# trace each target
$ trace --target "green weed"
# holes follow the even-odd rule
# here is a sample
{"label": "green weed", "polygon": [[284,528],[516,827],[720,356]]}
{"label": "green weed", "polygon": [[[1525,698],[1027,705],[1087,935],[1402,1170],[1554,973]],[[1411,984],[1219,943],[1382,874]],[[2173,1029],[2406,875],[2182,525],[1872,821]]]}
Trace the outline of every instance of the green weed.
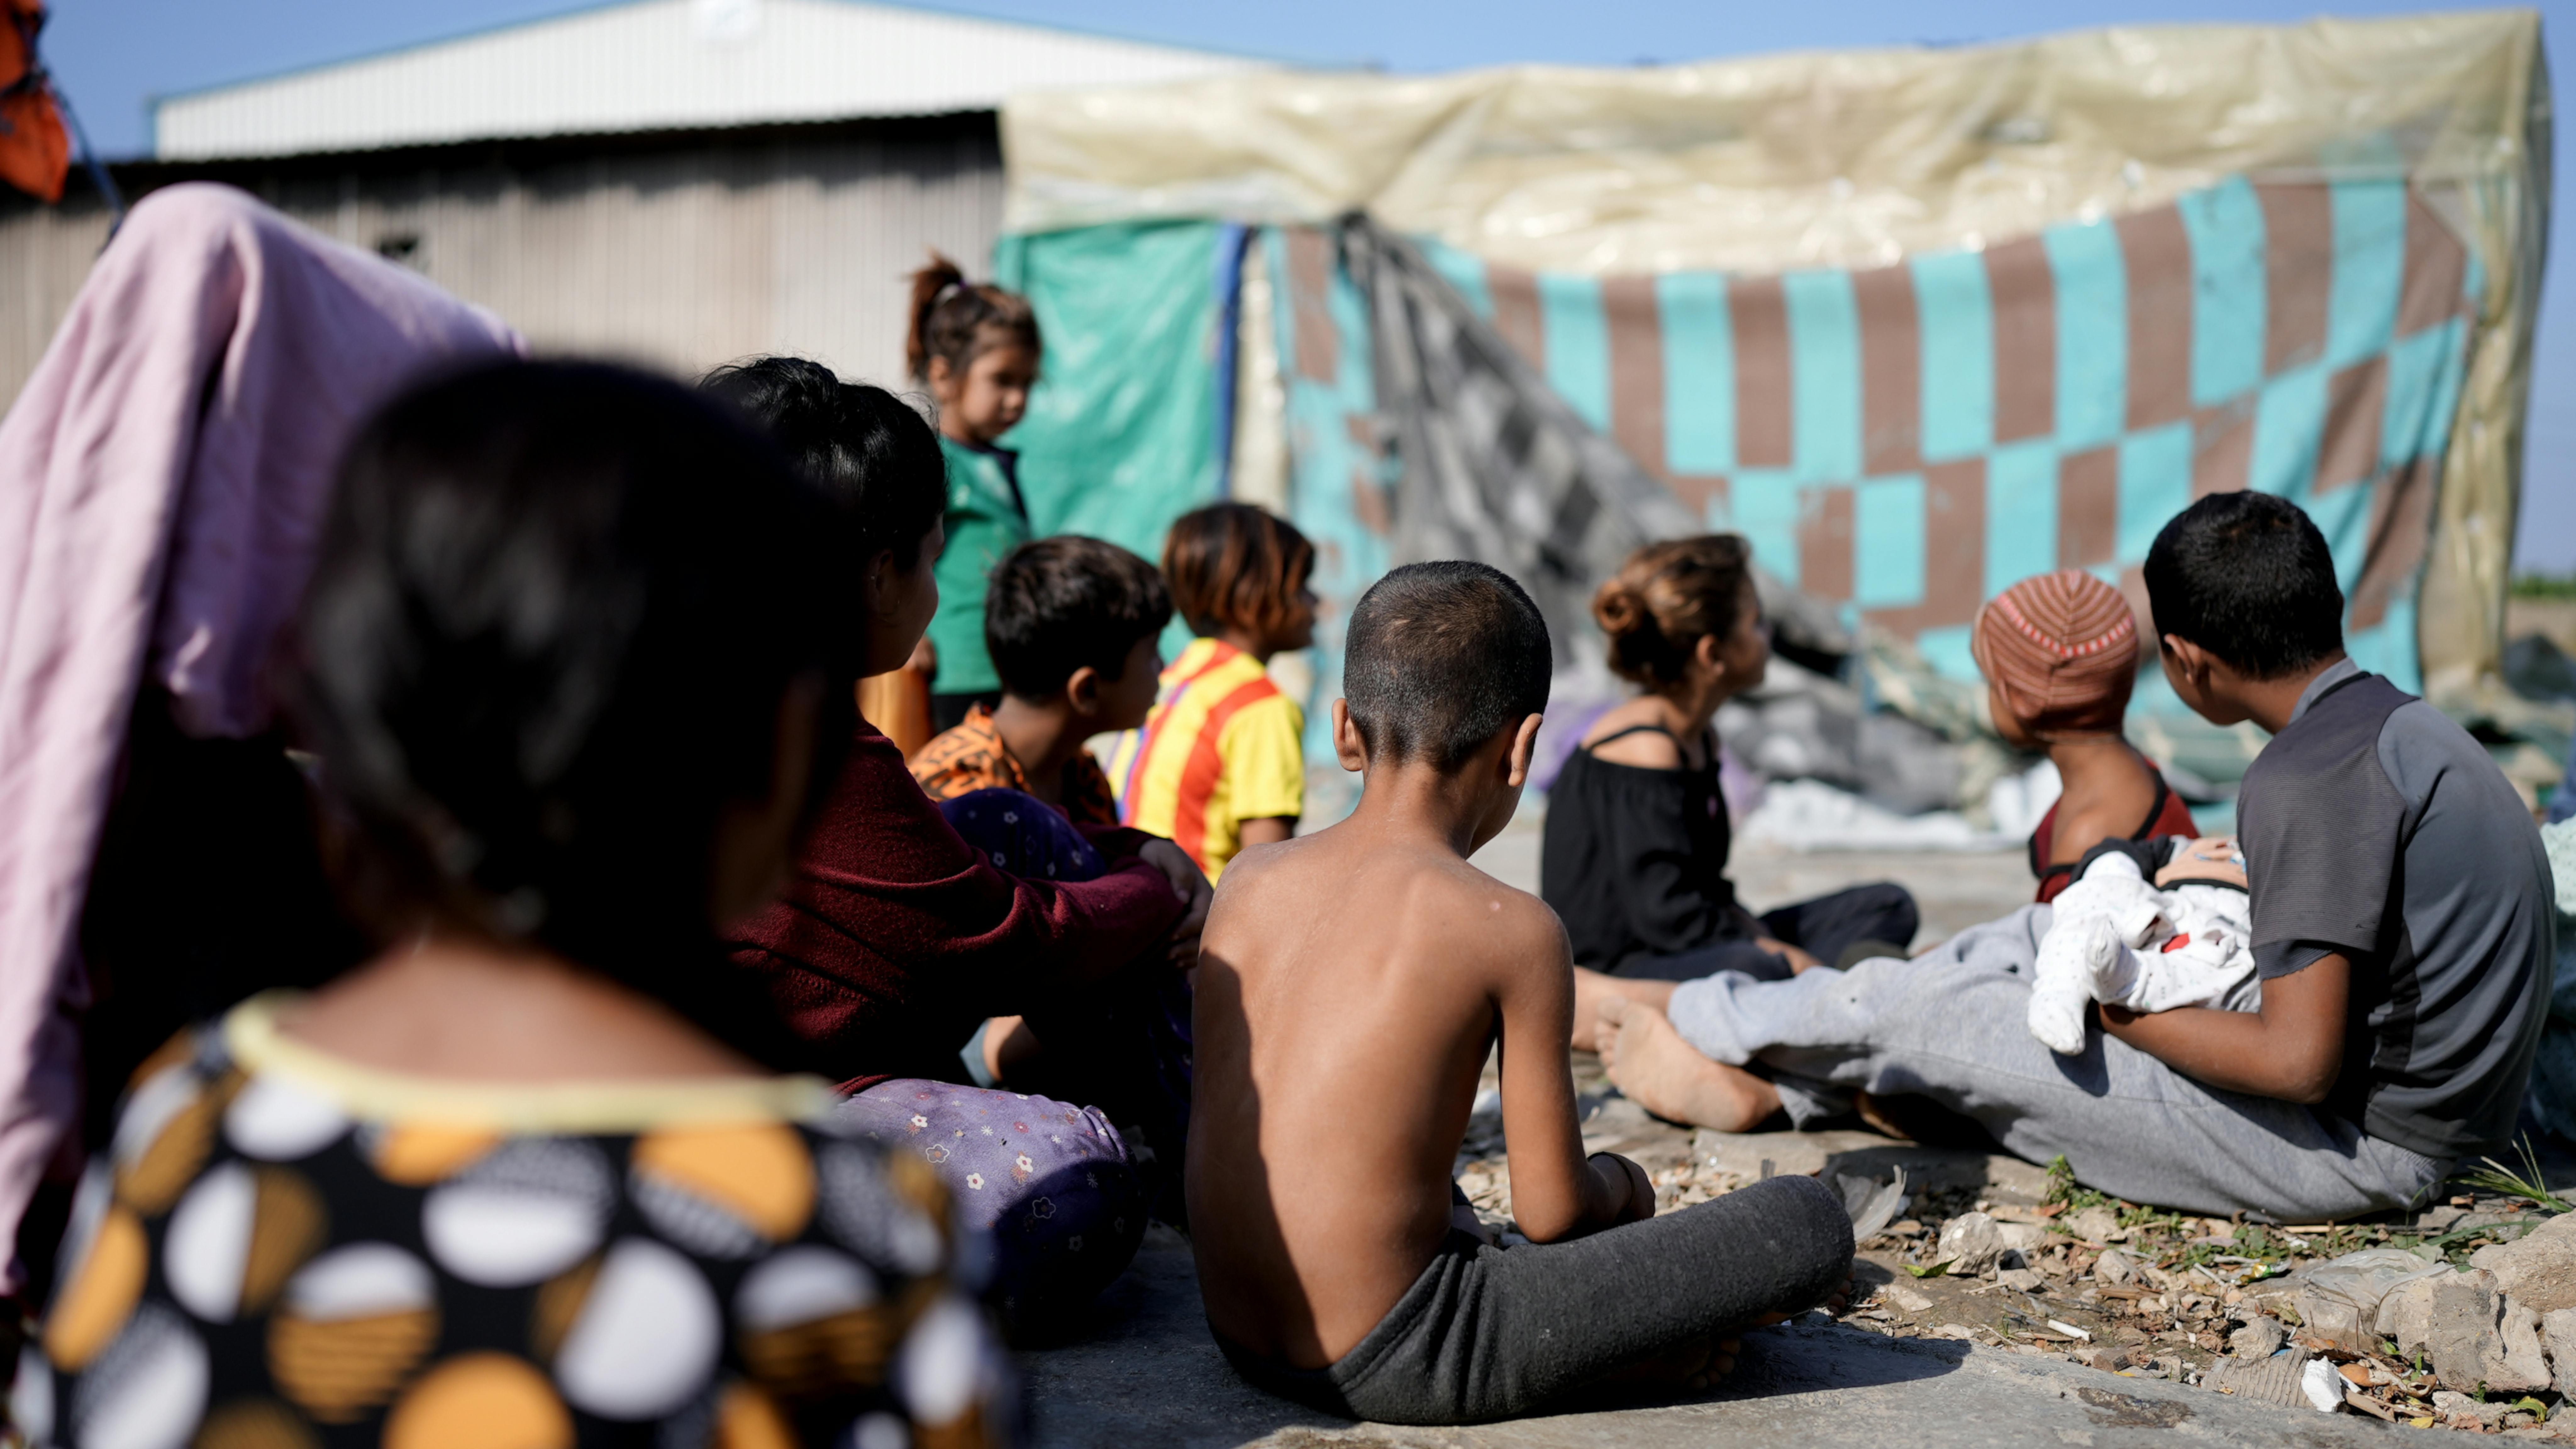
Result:
{"label": "green weed", "polygon": [[2550,1192],[2537,1162],[2536,1153],[2526,1133],[2517,1143],[2521,1164],[2519,1172],[2490,1157],[2483,1159],[2487,1167],[2459,1175],[2459,1180],[2481,1190],[2526,1200],[2558,1214],[2576,1210],[2576,1205]]}

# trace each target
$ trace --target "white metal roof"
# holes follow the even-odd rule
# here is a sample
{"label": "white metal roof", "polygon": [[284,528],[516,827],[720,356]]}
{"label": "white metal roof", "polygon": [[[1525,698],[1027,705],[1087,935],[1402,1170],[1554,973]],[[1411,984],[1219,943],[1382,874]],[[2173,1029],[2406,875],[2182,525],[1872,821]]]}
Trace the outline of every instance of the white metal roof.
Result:
{"label": "white metal roof", "polygon": [[185,160],[334,152],[503,138],[750,125],[996,109],[1007,95],[1037,88],[1147,83],[1266,68],[1274,61],[859,0],[636,0],[163,99],[155,106],[156,156]]}

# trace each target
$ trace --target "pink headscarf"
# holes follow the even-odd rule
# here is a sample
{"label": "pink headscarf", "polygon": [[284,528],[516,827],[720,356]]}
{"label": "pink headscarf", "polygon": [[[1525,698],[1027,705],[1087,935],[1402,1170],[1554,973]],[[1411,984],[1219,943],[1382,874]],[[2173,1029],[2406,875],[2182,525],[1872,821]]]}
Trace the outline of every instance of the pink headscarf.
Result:
{"label": "pink headscarf", "polygon": [[63,1009],[85,994],[75,935],[130,710],[144,678],[172,694],[180,728],[197,737],[253,735],[270,723],[269,664],[310,572],[338,458],[362,419],[426,369],[525,351],[513,329],[396,265],[317,235],[231,188],[197,182],[163,189],[139,203],[95,265],[41,363],[0,425],[0,1248],[8,1244],[44,1169],[78,1112],[77,1032]]}

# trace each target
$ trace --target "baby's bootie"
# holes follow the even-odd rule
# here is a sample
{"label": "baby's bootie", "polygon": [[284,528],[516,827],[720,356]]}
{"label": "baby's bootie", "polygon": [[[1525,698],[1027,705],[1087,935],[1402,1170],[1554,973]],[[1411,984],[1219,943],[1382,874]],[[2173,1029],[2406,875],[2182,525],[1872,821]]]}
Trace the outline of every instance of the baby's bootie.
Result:
{"label": "baby's bootie", "polygon": [[2035,963],[2035,983],[2027,1015],[2030,1033],[2059,1054],[2076,1055],[2085,1047],[2085,1009],[2091,1001],[2117,1001],[2138,981],[2139,958],[2130,948],[2153,938],[2164,926],[2159,897],[2128,856],[2112,852],[2095,860],[2086,873],[2057,896],[2051,929],[2041,941]]}
{"label": "baby's bootie", "polygon": [[2035,963],[2035,980],[2027,1012],[2027,1026],[2033,1036],[2059,1055],[2081,1054],[2086,1042],[2086,1008],[2095,998],[2095,981],[2121,970],[2121,958],[2129,955],[2110,916],[2089,915],[2060,921],[2042,941]]}

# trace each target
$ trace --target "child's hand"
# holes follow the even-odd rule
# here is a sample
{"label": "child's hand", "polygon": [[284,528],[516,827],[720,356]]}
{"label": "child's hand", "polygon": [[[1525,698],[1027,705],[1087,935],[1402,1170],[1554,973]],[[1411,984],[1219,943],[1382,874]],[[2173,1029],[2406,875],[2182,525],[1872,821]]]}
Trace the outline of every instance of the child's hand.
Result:
{"label": "child's hand", "polygon": [[1184,914],[1171,930],[1169,957],[1175,965],[1187,970],[1197,964],[1199,942],[1212,899],[1212,886],[1194,860],[1171,841],[1155,838],[1138,850],[1138,857],[1162,872],[1185,905]]}
{"label": "child's hand", "polygon": [[1618,1203],[1609,1227],[1652,1218],[1656,1212],[1656,1193],[1650,1177],[1640,1165],[1622,1155],[1609,1152],[1591,1154],[1587,1167],[1604,1181],[1609,1190],[1609,1200]]}
{"label": "child's hand", "polygon": [[1490,1246],[1496,1243],[1498,1235],[1483,1222],[1473,1206],[1465,1203],[1453,1203],[1451,1210],[1451,1225],[1453,1229],[1470,1234]]}
{"label": "child's hand", "polygon": [[1756,938],[1754,944],[1760,949],[1785,961],[1794,976],[1824,964],[1817,957],[1798,947],[1777,939],[1765,936]]}
{"label": "child's hand", "polygon": [[2233,885],[2241,889],[2247,886],[2243,852],[2233,836],[2201,838],[2181,843],[2167,864],[2156,873],[2155,882],[2160,889],[2171,889],[2182,884],[2205,881]]}

